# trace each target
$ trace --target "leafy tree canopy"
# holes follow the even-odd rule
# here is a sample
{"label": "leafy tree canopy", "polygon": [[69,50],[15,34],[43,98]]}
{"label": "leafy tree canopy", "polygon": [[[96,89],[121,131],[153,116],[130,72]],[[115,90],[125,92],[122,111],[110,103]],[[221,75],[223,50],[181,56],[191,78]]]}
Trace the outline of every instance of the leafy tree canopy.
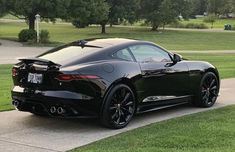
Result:
{"label": "leafy tree canopy", "polygon": [[190,13],[189,14],[190,11],[189,2],[185,0],[154,0],[156,1],[148,0],[142,0],[140,6],[141,6],[140,13],[142,18],[146,20],[146,22],[150,23],[152,27],[152,30],[157,30],[160,25],[164,25],[173,22],[178,19],[181,14],[184,18],[188,18]]}
{"label": "leafy tree canopy", "polygon": [[8,0],[8,9],[12,15],[17,16],[18,16],[20,19],[22,15],[26,21],[27,21],[29,25],[29,29],[33,29],[35,28],[34,19],[35,21],[35,16],[36,14],[40,14],[40,15],[43,20],[55,22],[55,21],[57,17],[61,17],[62,18],[66,16],[66,13],[69,2],[68,0]]}
{"label": "leafy tree canopy", "polygon": [[4,15],[5,15],[6,11],[7,13],[6,3],[7,5],[7,0],[0,0],[0,17]]}
{"label": "leafy tree canopy", "polygon": [[90,24],[101,24],[105,21],[108,20],[109,5],[103,0],[71,0],[68,11],[68,14],[69,18],[78,22],[79,26],[84,27]]}

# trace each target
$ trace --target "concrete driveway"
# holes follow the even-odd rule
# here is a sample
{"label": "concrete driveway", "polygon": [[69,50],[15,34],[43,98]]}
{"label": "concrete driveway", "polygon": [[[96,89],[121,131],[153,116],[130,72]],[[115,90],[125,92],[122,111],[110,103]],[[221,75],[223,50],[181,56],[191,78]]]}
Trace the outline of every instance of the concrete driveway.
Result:
{"label": "concrete driveway", "polygon": [[85,145],[98,140],[105,138],[130,130],[147,125],[153,123],[173,118],[209,110],[223,107],[228,105],[235,104],[235,79],[229,79],[225,80],[222,80],[222,84],[221,95],[218,100],[214,107],[209,109],[198,108],[192,107],[188,105],[176,107],[149,113],[136,116],[129,126],[121,130],[112,130],[104,128],[99,124],[98,120],[94,119],[57,119],[38,117],[28,113],[18,112],[19,111],[1,112],[0,115],[0,151],[9,152],[33,152],[43,152],[64,151],[72,149],[79,146]]}

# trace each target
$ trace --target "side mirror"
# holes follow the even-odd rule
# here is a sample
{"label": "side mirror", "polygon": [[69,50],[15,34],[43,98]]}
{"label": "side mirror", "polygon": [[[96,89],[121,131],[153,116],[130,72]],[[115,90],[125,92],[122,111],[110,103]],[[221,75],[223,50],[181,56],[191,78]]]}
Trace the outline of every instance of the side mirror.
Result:
{"label": "side mirror", "polygon": [[176,63],[182,61],[182,56],[178,54],[174,54],[173,57],[173,62]]}

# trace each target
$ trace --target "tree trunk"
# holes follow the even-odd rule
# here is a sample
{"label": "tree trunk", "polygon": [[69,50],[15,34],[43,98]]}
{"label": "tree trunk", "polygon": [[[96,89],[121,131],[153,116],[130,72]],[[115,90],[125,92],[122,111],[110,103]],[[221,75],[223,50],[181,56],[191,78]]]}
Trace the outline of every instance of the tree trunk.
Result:
{"label": "tree trunk", "polygon": [[157,25],[153,25],[152,27],[152,31],[158,31],[158,27],[160,26]]}
{"label": "tree trunk", "polygon": [[104,23],[101,24],[102,28],[102,32],[100,33],[105,34],[106,32],[106,24]]}
{"label": "tree trunk", "polygon": [[165,24],[163,24],[163,30],[165,30]]}
{"label": "tree trunk", "polygon": [[35,30],[35,16],[31,15],[33,16],[29,16],[28,19],[29,29]]}
{"label": "tree trunk", "polygon": [[152,31],[158,31],[159,24],[157,22],[153,21],[152,22]]}

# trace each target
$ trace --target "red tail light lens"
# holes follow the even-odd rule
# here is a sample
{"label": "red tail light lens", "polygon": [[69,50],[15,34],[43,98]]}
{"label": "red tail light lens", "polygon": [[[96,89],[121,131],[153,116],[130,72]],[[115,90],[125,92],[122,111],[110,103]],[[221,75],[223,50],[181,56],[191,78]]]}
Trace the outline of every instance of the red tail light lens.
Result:
{"label": "red tail light lens", "polygon": [[12,68],[12,76],[14,77],[18,75],[18,70],[16,68]]}
{"label": "red tail light lens", "polygon": [[56,79],[60,81],[71,81],[75,80],[90,79],[99,79],[99,77],[94,75],[75,75],[65,74],[61,74],[57,76]]}

